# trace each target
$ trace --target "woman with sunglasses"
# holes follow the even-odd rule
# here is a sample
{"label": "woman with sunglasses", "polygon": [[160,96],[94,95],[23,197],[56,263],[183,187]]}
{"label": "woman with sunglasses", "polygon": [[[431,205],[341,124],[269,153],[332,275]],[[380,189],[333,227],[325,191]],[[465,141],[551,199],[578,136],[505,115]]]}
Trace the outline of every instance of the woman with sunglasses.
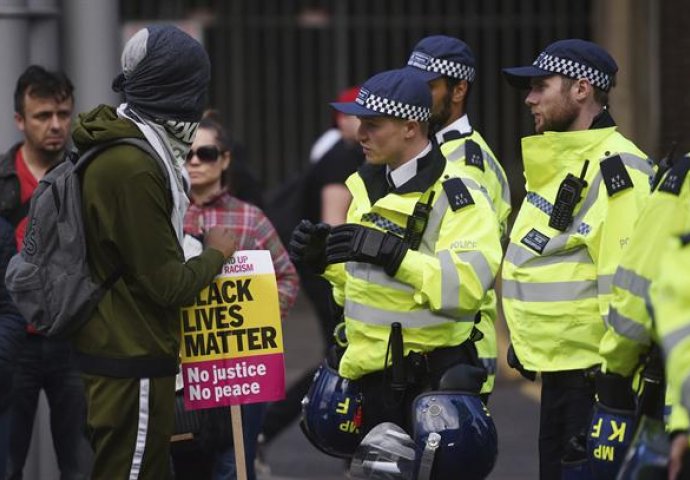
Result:
{"label": "woman with sunglasses", "polygon": [[[231,226],[237,240],[237,250],[270,250],[277,279],[281,316],[283,320],[296,298],[299,280],[294,267],[272,224],[260,209],[233,196],[232,183],[228,171],[232,158],[227,135],[221,123],[215,119],[213,114],[207,114],[200,122],[196,136],[185,162],[191,184],[190,197],[191,203],[186,215],[184,225],[185,233],[200,238],[207,229],[215,225]],[[260,431],[266,404],[251,404],[242,406],[245,455],[248,479],[255,479],[254,465],[257,437]],[[223,445],[215,452],[205,452],[211,455],[213,466],[212,480],[236,479],[234,450],[231,445]],[[194,468],[191,478],[200,478],[200,471]],[[177,460],[178,479],[180,471]]]}

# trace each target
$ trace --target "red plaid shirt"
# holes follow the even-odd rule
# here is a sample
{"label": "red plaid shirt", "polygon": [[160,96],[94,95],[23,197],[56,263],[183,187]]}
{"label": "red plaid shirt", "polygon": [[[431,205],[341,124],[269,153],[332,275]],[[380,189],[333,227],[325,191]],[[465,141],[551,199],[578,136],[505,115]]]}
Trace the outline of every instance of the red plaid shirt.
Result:
{"label": "red plaid shirt", "polygon": [[184,232],[194,235],[199,235],[213,226],[222,225],[231,227],[237,238],[237,250],[269,250],[273,261],[277,280],[281,317],[284,319],[295,300],[298,292],[299,279],[294,267],[272,224],[261,210],[232,196],[227,191],[223,191],[203,205],[197,205],[192,201],[185,217],[184,224]]}

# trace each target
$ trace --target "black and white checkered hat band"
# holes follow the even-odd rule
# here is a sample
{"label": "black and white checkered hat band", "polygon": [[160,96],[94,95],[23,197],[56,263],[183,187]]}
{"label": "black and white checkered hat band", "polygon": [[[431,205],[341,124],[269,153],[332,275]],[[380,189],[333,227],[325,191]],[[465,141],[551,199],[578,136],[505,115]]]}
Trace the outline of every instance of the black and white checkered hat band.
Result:
{"label": "black and white checkered hat band", "polygon": [[541,69],[559,74],[576,79],[583,78],[587,79],[590,83],[604,91],[610,90],[612,83],[612,77],[598,70],[571,60],[558,57],[542,52],[532,65]]}
{"label": "black and white checkered hat band", "polygon": [[385,115],[425,122],[430,118],[431,113],[430,108],[422,107],[406,104],[372,94],[369,94],[365,99],[357,98],[356,102],[368,109]]}
{"label": "black and white checkered hat band", "polygon": [[[430,57],[420,52],[414,52],[408,61],[408,65],[424,70],[438,73],[450,77],[471,82],[473,82],[476,75],[476,72],[474,68],[464,64],[451,61],[445,59],[441,59]],[[422,55],[428,58],[423,62],[419,60]]]}

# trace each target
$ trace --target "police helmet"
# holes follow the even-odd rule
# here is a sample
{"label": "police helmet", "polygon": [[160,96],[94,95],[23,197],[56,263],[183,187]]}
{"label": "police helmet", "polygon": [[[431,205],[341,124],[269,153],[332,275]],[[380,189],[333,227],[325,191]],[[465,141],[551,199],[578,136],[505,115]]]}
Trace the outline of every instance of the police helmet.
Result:
{"label": "police helmet", "polygon": [[497,434],[493,420],[478,394],[455,391],[435,391],[419,395],[415,400],[413,406],[413,437],[421,453],[417,477],[420,480],[454,480],[458,478],[458,470],[463,472],[462,478],[467,480],[484,479],[489,475],[494,466],[497,455]]}
{"label": "police helmet", "polygon": [[362,395],[357,382],[340,377],[335,369],[324,359],[317,371],[309,391],[302,401],[302,417],[300,423],[302,430],[307,438],[316,448],[329,455],[342,458],[350,458],[361,440],[362,406]]}
{"label": "police helmet", "polygon": [[593,478],[597,480],[608,480],[616,478],[626,452],[631,442],[635,423],[634,412],[626,410],[621,410],[610,408],[598,402],[594,408],[592,421],[587,440],[587,451]]}

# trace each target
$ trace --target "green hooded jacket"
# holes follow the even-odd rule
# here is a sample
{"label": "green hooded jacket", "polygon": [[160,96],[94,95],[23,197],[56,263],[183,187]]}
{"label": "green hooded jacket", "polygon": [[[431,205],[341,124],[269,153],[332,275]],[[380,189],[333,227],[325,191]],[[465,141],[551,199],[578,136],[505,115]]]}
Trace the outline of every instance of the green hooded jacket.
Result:
{"label": "green hooded jacket", "polygon": [[[102,282],[119,268],[123,270],[122,276],[105,295],[90,319],[75,335],[74,342],[81,369],[90,374],[129,378],[156,377],[174,375],[177,370],[180,337],[179,306],[190,303],[202,288],[208,285],[220,270],[224,260],[222,253],[214,249],[206,249],[201,255],[186,262],[170,220],[173,204],[167,178],[156,160],[134,146],[121,145],[109,148],[92,160],[82,177],[82,196],[88,260],[95,280]],[[80,152],[104,142],[127,137],[144,138],[139,129],[129,120],[119,118],[112,107],[102,105],[89,112],[80,115],[73,132],[74,143]]]}

